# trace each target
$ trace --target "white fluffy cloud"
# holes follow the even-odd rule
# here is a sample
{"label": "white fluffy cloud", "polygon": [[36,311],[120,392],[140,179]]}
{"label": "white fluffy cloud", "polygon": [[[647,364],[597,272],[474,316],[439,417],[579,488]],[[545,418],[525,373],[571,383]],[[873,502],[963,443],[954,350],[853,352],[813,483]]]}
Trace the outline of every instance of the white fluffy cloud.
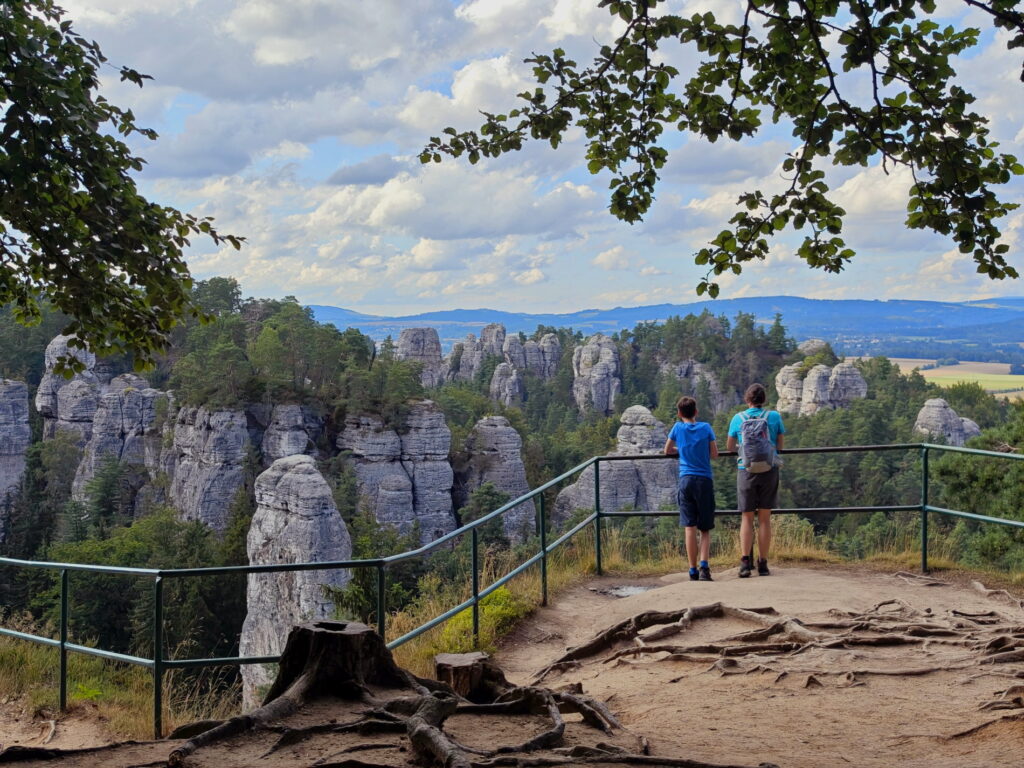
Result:
{"label": "white fluffy cloud", "polygon": [[[471,166],[463,160],[421,166],[417,157],[428,138],[449,125],[466,130],[481,125],[480,110],[504,112],[516,105],[516,93],[534,87],[526,57],[559,46],[583,65],[623,24],[592,0],[382,0],[369,4],[311,0],[64,0],[80,32],[99,41],[114,65],[128,64],[156,78],[143,89],[117,82],[112,68],[105,92],[161,132],[160,141],[137,146],[148,162],[141,183],[156,199],[217,219],[220,228],[248,237],[242,253],[197,242],[189,262],[199,277],[233,273],[253,295],[296,295],[304,301],[376,310],[480,306],[565,311],[597,305],[689,300],[703,270],[693,265],[691,254],[728,225],[740,193],[754,187],[770,192],[787,184],[778,164],[794,143],[785,126],[768,127],[757,143],[707,142],[665,134],[671,157],[647,220],[632,228],[607,215],[608,175],[591,176],[584,167],[582,133],[572,130],[559,150],[532,141],[520,152]],[[972,261],[958,257],[945,239],[904,229],[908,176],[872,168],[828,171],[836,200],[850,212],[843,236],[860,252],[847,272],[835,277],[812,271],[793,253],[799,237],[782,236],[767,261],[750,264],[741,276],[722,276],[723,295],[789,294],[872,297],[937,294],[952,298],[1020,291],[1014,283],[994,285],[973,275]],[[1024,155],[1024,103],[1019,82],[1020,52],[1008,52],[1001,32],[975,56],[958,64],[1005,150]],[[709,10],[729,24],[742,21],[742,0],[669,0],[657,12],[701,13]],[[686,72],[695,59],[677,46],[664,46],[663,54]],[[1007,227],[1012,259],[1021,247],[1018,216]],[[978,13],[950,3],[950,11],[978,24]],[[1010,197],[1024,198],[1018,183]]]}

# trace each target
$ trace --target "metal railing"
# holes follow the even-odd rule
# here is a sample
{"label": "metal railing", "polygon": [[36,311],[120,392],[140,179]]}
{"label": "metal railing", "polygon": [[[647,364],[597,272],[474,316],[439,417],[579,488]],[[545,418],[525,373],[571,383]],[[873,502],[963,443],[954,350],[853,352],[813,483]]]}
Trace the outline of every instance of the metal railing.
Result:
{"label": "metal railing", "polygon": [[[387,609],[386,601],[387,567],[422,556],[470,535],[471,597],[422,625],[386,643],[391,650],[440,625],[465,609],[471,609],[474,644],[479,644],[480,601],[529,568],[539,563],[541,575],[541,605],[548,603],[548,556],[592,524],[594,529],[595,572],[603,574],[602,527],[603,519],[634,516],[677,516],[677,511],[601,511],[600,464],[620,461],[677,460],[660,454],[652,455],[610,455],[594,457],[478,519],[414,550],[382,558],[325,562],[176,569],[151,569],[36,561],[0,558],[0,566],[58,571],[60,575],[60,605],[59,640],[0,627],[0,634],[59,649],[59,706],[62,711],[67,707],[67,661],[69,651],[151,669],[154,690],[153,713],[155,739],[163,736],[163,675],[168,669],[275,663],[280,656],[225,657],[197,659],[169,659],[164,657],[163,587],[165,580],[231,574],[256,574],[365,568],[377,569],[376,612],[378,631],[385,636]],[[153,579],[153,659],[135,656],[69,642],[69,574],[73,572],[104,573]],[[919,450],[922,470],[920,504],[907,505],[860,506],[776,509],[775,514],[836,514],[886,512],[920,512],[922,571],[928,571],[928,513],[934,513],[1024,529],[1024,522],[933,506],[929,502],[929,455],[933,450],[1012,460],[1024,460],[1024,455],[932,444],[904,443],[884,445],[822,447],[787,449],[781,452],[788,455]],[[486,587],[480,587],[479,528],[523,503],[536,499],[539,547],[536,553]],[[549,543],[544,492],[593,466],[594,512]],[[739,515],[739,510],[718,510],[715,515]],[[722,452],[721,457],[736,456],[735,452]]]}

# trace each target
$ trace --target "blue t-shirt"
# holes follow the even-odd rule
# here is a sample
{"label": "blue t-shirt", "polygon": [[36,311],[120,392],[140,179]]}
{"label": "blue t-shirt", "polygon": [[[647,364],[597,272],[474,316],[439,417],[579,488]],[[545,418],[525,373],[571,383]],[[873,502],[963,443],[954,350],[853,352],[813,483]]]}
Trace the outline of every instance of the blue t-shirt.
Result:
{"label": "blue t-shirt", "polygon": [[[773,445],[777,446],[778,435],[785,434],[785,428],[780,414],[776,411],[772,411],[762,408],[750,408],[733,416],[729,427],[728,436],[736,439],[738,443],[742,445],[741,425],[746,420],[752,417],[765,417],[768,423],[769,437]],[[738,455],[737,460],[739,468],[743,469],[742,457]]]}
{"label": "blue t-shirt", "polygon": [[717,440],[710,424],[703,422],[687,423],[678,420],[672,428],[668,436],[675,444],[678,450],[679,466],[679,476],[693,475],[713,478],[710,460],[710,449],[709,442]]}

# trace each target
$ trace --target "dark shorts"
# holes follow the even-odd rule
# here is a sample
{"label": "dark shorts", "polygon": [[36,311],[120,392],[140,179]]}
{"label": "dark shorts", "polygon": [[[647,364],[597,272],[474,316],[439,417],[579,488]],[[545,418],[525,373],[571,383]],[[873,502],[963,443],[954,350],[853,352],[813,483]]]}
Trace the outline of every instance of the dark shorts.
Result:
{"label": "dark shorts", "polygon": [[696,527],[702,531],[708,531],[714,528],[715,502],[713,480],[707,477],[692,475],[685,475],[678,478],[677,495],[677,503],[679,508],[680,524],[686,527]]}
{"label": "dark shorts", "polygon": [[767,472],[751,474],[742,469],[738,469],[737,480],[737,487],[738,507],[740,512],[750,512],[760,509],[774,509],[777,505],[779,485],[779,468],[775,467]]}

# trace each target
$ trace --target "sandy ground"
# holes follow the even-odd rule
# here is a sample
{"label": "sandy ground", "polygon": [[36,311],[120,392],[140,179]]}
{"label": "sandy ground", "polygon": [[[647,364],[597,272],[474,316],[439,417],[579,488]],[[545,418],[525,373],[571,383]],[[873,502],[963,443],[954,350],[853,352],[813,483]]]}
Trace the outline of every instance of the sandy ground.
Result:
{"label": "sandy ground", "polygon": [[[611,624],[648,611],[672,611],[718,603],[738,608],[774,609],[780,619],[794,617],[801,632],[817,625],[858,622],[864,615],[902,628],[891,635],[914,636],[909,644],[891,645],[877,629],[861,635],[877,641],[863,645],[826,642],[783,652],[749,651],[754,624],[729,614],[695,621],[667,641],[689,649],[671,660],[666,653],[629,655],[610,661],[611,648],[580,660],[576,667],[550,673],[542,684],[554,689],[580,685],[585,693],[606,703],[626,728],[608,738],[567,715],[566,743],[593,746],[603,740],[635,752],[640,735],[648,738],[651,756],[684,758],[710,764],[753,766],[766,761],[784,768],[829,766],[958,768],[1020,766],[1024,752],[1024,651],[1010,663],[990,663],[1005,648],[1024,647],[1024,610],[1014,601],[961,586],[843,568],[775,567],[771,576],[739,580],[735,569],[716,573],[713,583],[690,582],[683,573],[647,580],[597,579],[559,595],[556,605],[541,609],[507,638],[495,657],[513,682],[526,684],[563,653]],[[218,768],[313,766],[319,760],[335,765],[412,766],[411,755],[398,737],[349,734],[313,739],[271,752],[280,730],[219,745],[189,760],[190,766]],[[455,715],[445,729],[465,745],[485,749],[519,741],[546,728],[543,717]],[[109,747],[100,751],[19,763],[24,766],[123,767],[161,764],[175,744],[166,742]],[[282,725],[294,728],[324,722],[348,722],[359,715],[359,704],[321,699]],[[623,599],[608,594],[609,588],[625,584],[651,588]],[[844,629],[821,630],[827,638],[843,636]],[[61,722],[52,746],[60,746]],[[619,649],[634,647],[629,641],[615,645]],[[711,654],[709,647],[731,648]]]}
{"label": "sandy ground", "polygon": [[[789,674],[777,681],[777,671],[721,676],[706,662],[662,661],[649,657],[612,664],[594,662],[544,679],[550,687],[578,681],[589,695],[606,700],[626,724],[650,737],[653,752],[714,762],[772,762],[791,768],[816,768],[823,765],[892,766],[1020,766],[1024,760],[1024,721],[1000,722],[970,736],[947,740],[953,735],[1021,710],[978,711],[978,707],[1015,683],[995,673],[1024,673],[1024,663],[1003,665],[991,675],[970,679],[972,672],[959,670],[912,677],[872,675],[851,686],[837,674],[846,668],[939,666],[963,655],[960,649],[941,645],[925,649],[913,646],[835,651],[783,665],[825,670],[830,676],[816,675],[823,687],[804,687],[811,672]],[[541,609],[506,641],[496,658],[512,679],[522,683],[570,647],[590,638],[598,629],[647,610],[663,611],[716,602],[743,608],[772,606],[780,613],[807,620],[826,618],[838,611],[864,612],[886,599],[898,599],[938,618],[956,611],[972,613],[999,612],[1024,634],[1024,611],[1007,600],[990,598],[963,586],[923,586],[924,582],[857,570],[775,567],[771,576],[739,579],[735,568],[715,575],[714,583],[690,582],[684,573],[647,581],[600,580],[560,596],[557,605]],[[720,640],[752,627],[727,619],[695,625],[685,636],[690,645]],[[628,598],[614,598],[594,590],[625,583],[654,585],[654,589]]]}

